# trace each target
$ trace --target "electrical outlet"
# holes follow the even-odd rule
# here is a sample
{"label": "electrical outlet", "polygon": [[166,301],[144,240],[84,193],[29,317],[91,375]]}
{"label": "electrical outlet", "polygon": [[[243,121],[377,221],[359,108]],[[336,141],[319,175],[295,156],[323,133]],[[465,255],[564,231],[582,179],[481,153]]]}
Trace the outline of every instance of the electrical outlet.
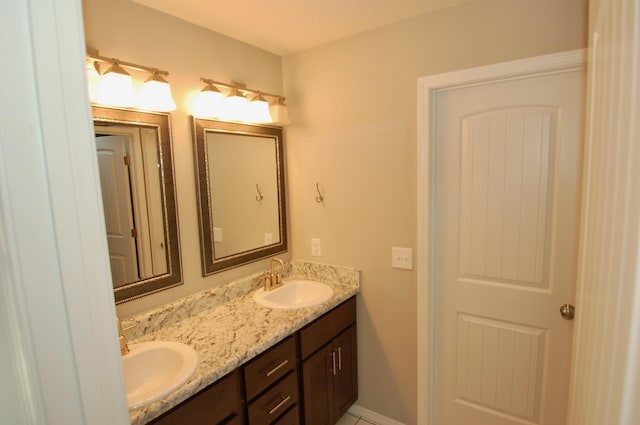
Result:
{"label": "electrical outlet", "polygon": [[318,238],[312,238],[311,241],[311,252],[312,256],[321,256],[322,254],[321,244],[321,240]]}
{"label": "electrical outlet", "polygon": [[410,248],[392,247],[392,267],[400,269],[413,270],[413,262],[412,260],[413,250]]}
{"label": "electrical outlet", "polygon": [[268,232],[264,233],[264,244],[265,246],[270,245],[273,243],[273,234]]}

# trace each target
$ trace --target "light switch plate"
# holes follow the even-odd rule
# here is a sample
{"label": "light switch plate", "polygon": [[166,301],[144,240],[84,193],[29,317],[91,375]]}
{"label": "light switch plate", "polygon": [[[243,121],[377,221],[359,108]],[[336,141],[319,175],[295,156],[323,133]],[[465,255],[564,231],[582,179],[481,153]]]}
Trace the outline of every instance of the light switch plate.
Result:
{"label": "light switch plate", "polygon": [[264,244],[265,246],[270,245],[273,243],[273,234],[268,232],[264,233]]}
{"label": "light switch plate", "polygon": [[392,267],[399,269],[413,270],[413,250],[410,248],[392,247]]}

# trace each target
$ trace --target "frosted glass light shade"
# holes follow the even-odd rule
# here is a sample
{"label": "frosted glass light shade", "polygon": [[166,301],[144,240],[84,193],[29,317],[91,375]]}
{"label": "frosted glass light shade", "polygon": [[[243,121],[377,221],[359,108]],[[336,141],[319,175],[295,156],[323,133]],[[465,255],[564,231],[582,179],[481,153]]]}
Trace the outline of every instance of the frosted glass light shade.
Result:
{"label": "frosted glass light shade", "polygon": [[237,121],[246,121],[249,114],[248,107],[248,101],[246,97],[235,89],[225,100],[223,115],[224,120],[225,119]]}
{"label": "frosted glass light shade", "polygon": [[161,76],[154,73],[150,78],[146,80],[142,88],[139,107],[144,109],[156,111],[172,111],[176,109],[176,105],[172,97],[170,86],[166,80]]}
{"label": "frosted glass light shade", "polygon": [[214,86],[208,84],[198,95],[194,107],[194,115],[201,117],[211,117],[218,118],[223,116],[224,95]]}
{"label": "frosted glass light shade", "polygon": [[275,103],[270,105],[270,112],[272,119],[273,123],[282,125],[286,125],[290,123],[288,115],[288,109],[285,103],[284,98],[280,98]]}
{"label": "frosted glass light shade", "polygon": [[91,102],[95,102],[97,100],[98,90],[100,82],[100,76],[93,60],[87,60],[86,64],[87,82],[88,84],[89,98]]}
{"label": "frosted glass light shade", "polygon": [[248,110],[249,116],[247,117],[247,121],[258,123],[272,123],[272,118],[269,111],[269,104],[262,95],[257,95],[248,105]]}
{"label": "frosted glass light shade", "polygon": [[98,89],[97,102],[104,105],[125,107],[129,107],[133,106],[135,102],[133,92],[133,86],[131,77],[123,68],[115,63],[102,77]]}

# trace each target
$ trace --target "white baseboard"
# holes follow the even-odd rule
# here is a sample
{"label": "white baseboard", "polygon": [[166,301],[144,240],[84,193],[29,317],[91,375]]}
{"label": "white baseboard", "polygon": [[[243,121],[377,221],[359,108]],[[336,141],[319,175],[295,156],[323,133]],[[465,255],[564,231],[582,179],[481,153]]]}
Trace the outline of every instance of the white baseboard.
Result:
{"label": "white baseboard", "polygon": [[354,404],[349,408],[348,413],[354,416],[362,417],[361,418],[377,425],[406,425],[393,419],[387,417],[378,413],[362,407],[356,404]]}

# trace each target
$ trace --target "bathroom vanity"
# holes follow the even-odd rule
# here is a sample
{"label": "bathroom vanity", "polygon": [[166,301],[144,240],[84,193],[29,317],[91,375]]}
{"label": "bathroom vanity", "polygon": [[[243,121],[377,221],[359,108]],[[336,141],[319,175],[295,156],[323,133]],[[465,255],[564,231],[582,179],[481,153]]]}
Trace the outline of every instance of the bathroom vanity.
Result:
{"label": "bathroom vanity", "polygon": [[184,385],[165,398],[130,412],[131,424],[243,424],[252,425],[275,424],[302,424],[317,425],[334,424],[357,399],[356,294],[359,289],[359,272],[353,269],[299,262],[292,262],[293,269],[290,277],[312,279],[324,282],[333,288],[334,294],[328,301],[313,307],[290,310],[271,309],[256,304],[251,294],[261,284],[255,275],[200,296],[200,300],[181,300],[181,304],[168,306],[135,319],[137,326],[132,343],[154,340],[173,340],[191,345],[199,353],[199,365],[193,377]]}

